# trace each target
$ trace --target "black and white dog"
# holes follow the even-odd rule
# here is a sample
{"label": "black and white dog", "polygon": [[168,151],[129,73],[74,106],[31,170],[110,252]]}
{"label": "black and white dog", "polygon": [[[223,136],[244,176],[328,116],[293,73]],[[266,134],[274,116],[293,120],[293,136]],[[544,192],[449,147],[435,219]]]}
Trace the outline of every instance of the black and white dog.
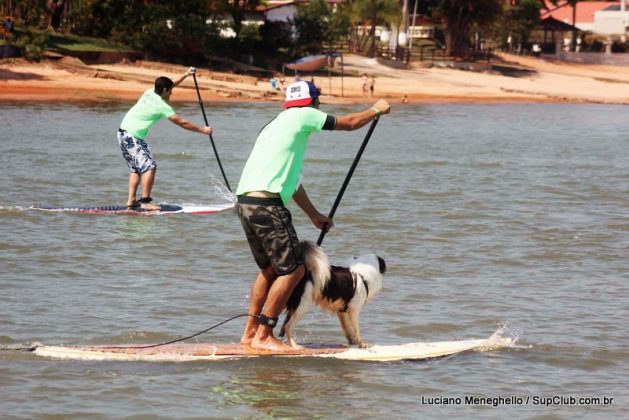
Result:
{"label": "black and white dog", "polygon": [[307,241],[301,242],[304,255],[306,274],[299,284],[295,288],[291,295],[287,304],[287,315],[280,333],[280,337],[286,334],[288,342],[292,347],[299,347],[295,341],[293,332],[295,326],[311,308],[314,303],[331,314],[337,314],[344,333],[350,344],[355,344],[363,348],[368,346],[361,338],[358,322],[358,316],[364,304],[381,289],[386,266],[385,261],[375,254],[368,254],[350,258],[347,262],[347,267],[339,266],[331,266],[326,255],[321,248]]}

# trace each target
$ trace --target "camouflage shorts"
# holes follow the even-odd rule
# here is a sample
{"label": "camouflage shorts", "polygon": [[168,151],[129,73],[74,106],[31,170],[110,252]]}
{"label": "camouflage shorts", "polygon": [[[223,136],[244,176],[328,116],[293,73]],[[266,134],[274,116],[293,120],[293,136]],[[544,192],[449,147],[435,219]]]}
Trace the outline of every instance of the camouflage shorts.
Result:
{"label": "camouflage shorts", "polygon": [[243,196],[238,196],[237,211],[242,224],[253,256],[260,270],[272,266],[277,275],[285,275],[294,271],[298,266],[303,264],[303,253],[292,222],[292,218],[289,210],[285,208],[280,198],[262,198]]}

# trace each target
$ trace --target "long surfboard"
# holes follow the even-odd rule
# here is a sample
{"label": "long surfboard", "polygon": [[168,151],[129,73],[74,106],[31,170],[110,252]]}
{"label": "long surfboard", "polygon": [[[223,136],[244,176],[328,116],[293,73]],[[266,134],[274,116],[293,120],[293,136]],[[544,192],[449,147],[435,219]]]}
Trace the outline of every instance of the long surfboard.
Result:
{"label": "long surfboard", "polygon": [[28,209],[56,213],[70,212],[73,213],[102,214],[127,215],[155,215],[178,214],[189,214],[202,215],[218,213],[235,208],[233,203],[223,203],[225,204],[205,205],[182,205],[160,204],[160,210],[136,210],[130,209],[125,206],[116,205],[108,206],[94,206],[62,207],[33,206]]}
{"label": "long surfboard", "polygon": [[215,344],[205,343],[183,344],[178,343],[154,347],[148,347],[141,345],[109,346],[38,346],[33,350],[36,355],[51,358],[73,360],[108,361],[186,362],[191,361],[215,361],[262,357],[307,357],[328,358],[357,361],[369,361],[376,362],[432,359],[469,351],[484,351],[502,348],[514,344],[512,339],[495,334],[486,339],[424,343],[419,342],[396,345],[375,345],[366,349],[321,345],[307,345],[300,349],[296,349],[289,352],[277,353],[252,349],[251,347],[238,344]]}

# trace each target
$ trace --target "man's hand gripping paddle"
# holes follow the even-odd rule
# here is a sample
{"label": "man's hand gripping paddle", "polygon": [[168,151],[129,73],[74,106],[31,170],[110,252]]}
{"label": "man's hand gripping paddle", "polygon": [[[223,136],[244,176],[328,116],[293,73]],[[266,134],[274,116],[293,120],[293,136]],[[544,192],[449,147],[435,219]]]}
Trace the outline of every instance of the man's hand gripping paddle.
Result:
{"label": "man's hand gripping paddle", "polygon": [[[353,162],[342,186],[338,194],[330,212],[328,216],[331,220],[332,219],[339,205],[345,191],[349,183],[354,171],[357,166],[360,159],[375,128],[379,120],[379,115],[373,121],[369,128],[367,133],[357,154]],[[327,228],[322,229],[319,237],[317,241],[317,245],[320,246],[327,232]]]}
{"label": "man's hand gripping paddle", "polygon": [[[227,179],[220,159],[211,133],[210,132],[209,137],[210,141],[220,169],[222,175],[226,186],[231,193],[232,190]],[[198,98],[199,103],[201,108],[204,120],[206,126],[209,126],[208,120],[206,114],[198,85],[196,77],[196,68],[192,74]]]}

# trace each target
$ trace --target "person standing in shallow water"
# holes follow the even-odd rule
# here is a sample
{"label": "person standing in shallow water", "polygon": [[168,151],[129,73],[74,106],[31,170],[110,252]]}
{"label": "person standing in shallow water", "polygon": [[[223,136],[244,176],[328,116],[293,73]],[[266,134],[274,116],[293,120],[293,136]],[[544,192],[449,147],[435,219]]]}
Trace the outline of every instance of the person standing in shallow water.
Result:
{"label": "person standing in shallow water", "polygon": [[311,133],[323,130],[341,130],[352,131],[360,128],[380,115],[390,113],[390,105],[384,100],[379,100],[369,109],[337,117],[318,110],[320,92],[312,82],[302,81],[287,86],[284,110],[261,130],[243,171],[236,193],[238,197],[237,211],[254,258],[260,270],[252,286],[248,313],[253,316],[249,316],[240,343],[254,348],[276,351],[291,351],[291,347],[274,337],[273,329],[294,288],[303,277],[305,272],[302,249],[292,223],[292,217],[285,205],[292,199],[306,213],[317,228],[328,230],[333,226],[332,220],[318,211],[312,203],[300,182],[303,160]]}
{"label": "person standing in shallow water", "polygon": [[[149,130],[160,119],[165,118],[187,130],[206,135],[212,134],[212,129],[208,127],[200,127],[180,117],[168,103],[173,89],[189,76],[195,73],[195,68],[191,67],[185,74],[173,82],[170,78],[162,76],[156,79],[154,88],[146,90],[134,106],[128,111],[120,125],[117,136],[120,149],[130,171],[128,187],[127,209],[159,210],[160,206],[151,203],[151,194],[156,173],[157,164],[148,145],[145,141]],[[141,183],[142,195],[140,201],[136,200],[137,190]]]}

